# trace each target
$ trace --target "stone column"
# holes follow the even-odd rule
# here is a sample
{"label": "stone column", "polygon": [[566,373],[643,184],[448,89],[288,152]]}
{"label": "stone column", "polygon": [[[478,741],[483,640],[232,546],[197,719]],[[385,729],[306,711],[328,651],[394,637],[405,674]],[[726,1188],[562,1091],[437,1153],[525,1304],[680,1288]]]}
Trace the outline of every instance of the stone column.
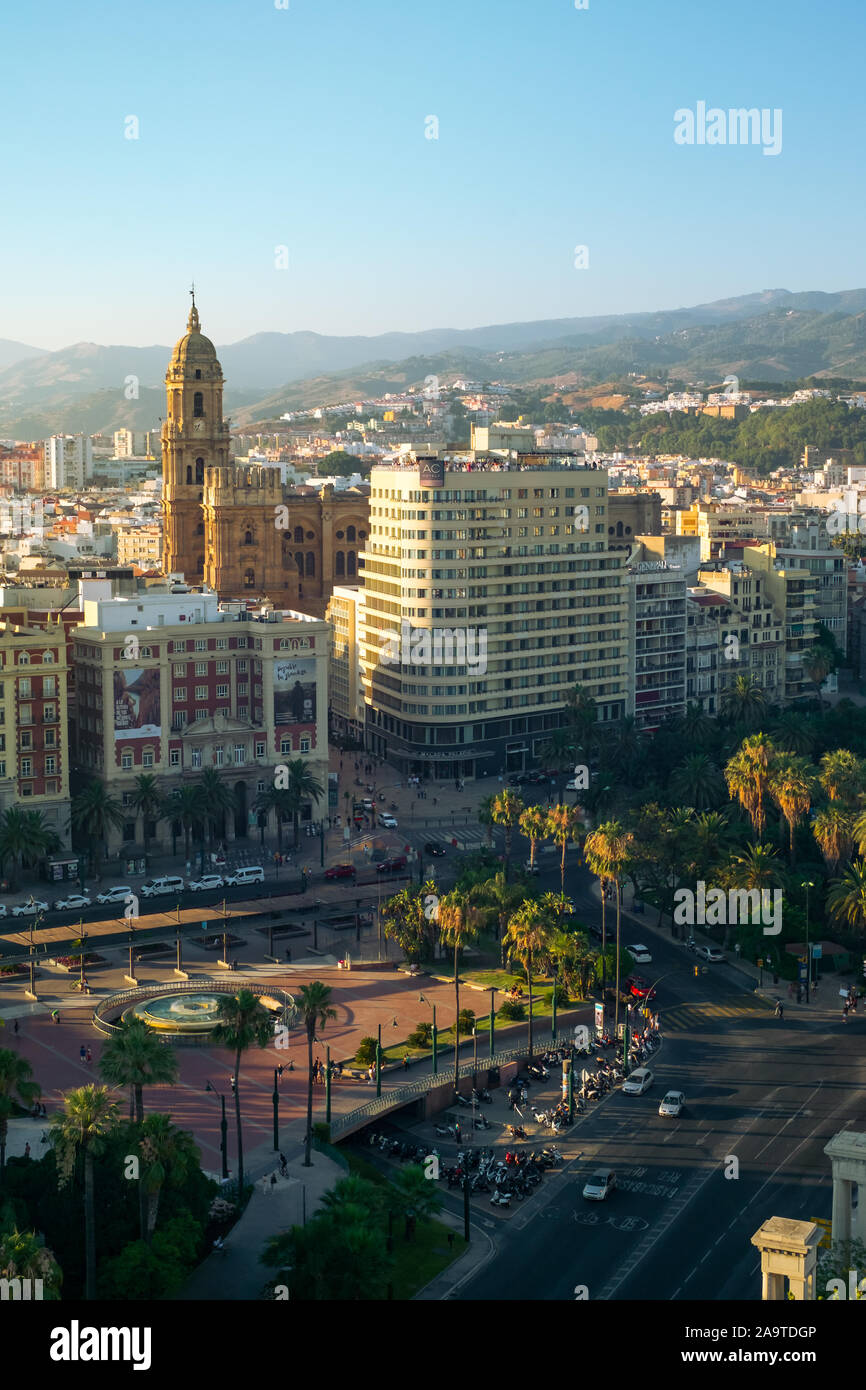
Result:
{"label": "stone column", "polygon": [[844,1130],[835,1135],[825,1147],[824,1152],[831,1158],[833,1185],[832,1224],[832,1239],[834,1244],[842,1244],[852,1240],[866,1241],[866,1133]]}
{"label": "stone column", "polygon": [[762,1301],[782,1301],[786,1296],[786,1279],[794,1300],[799,1301],[814,1300],[816,1296],[814,1275],[817,1259],[817,1248],[823,1232],[815,1223],[772,1217],[752,1236],[751,1243],[761,1251]]}

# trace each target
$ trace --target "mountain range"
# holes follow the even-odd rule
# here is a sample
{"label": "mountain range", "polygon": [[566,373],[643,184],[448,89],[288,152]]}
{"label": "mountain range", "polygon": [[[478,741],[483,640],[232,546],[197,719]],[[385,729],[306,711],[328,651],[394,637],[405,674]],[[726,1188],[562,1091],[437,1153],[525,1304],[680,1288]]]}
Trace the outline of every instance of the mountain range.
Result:
{"label": "mountain range", "polygon": [[[866,288],[832,293],[774,289],[690,307],[626,315],[591,316],[372,336],[328,336],[306,331],[257,333],[236,343],[216,345],[227,383],[225,409],[238,424],[272,419],[286,410],[397,391],[422,383],[426,375],[464,374],[523,385],[546,384],[574,372],[587,381],[604,381],[633,372],[687,381],[702,377],[718,382],[728,373],[763,381],[788,381],[814,375],[866,380]],[[163,377],[172,348],[168,345],[141,347],[79,343],[52,353],[0,338],[0,435],[34,439],[56,431],[110,431],[124,425],[138,429],[153,427],[163,412]],[[137,378],[138,398],[129,401],[125,394],[129,377]]]}

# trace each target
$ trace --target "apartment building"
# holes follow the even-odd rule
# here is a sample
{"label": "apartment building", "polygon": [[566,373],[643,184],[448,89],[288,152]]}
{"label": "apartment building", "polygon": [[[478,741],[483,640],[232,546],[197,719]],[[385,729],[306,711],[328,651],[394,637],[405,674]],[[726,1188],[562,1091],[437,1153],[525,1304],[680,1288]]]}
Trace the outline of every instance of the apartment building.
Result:
{"label": "apartment building", "polygon": [[113,438],[115,455],[117,459],[136,458],[154,458],[159,455],[160,439],[157,431],[135,431],[124,428],[114,432]]}
{"label": "apartment building", "polygon": [[[701,567],[698,576],[701,588],[689,590],[692,639],[689,653],[693,659],[694,693],[688,697],[701,699],[709,713],[720,713],[726,690],[733,688],[739,676],[749,676],[763,689],[768,704],[786,703],[785,674],[786,646],[782,619],[769,595],[766,575],[737,560],[715,562]],[[717,644],[714,662],[709,659],[708,631],[715,631]]]}
{"label": "apartment building", "polygon": [[[136,776],[153,773],[165,793],[198,778],[206,767],[216,769],[235,794],[235,808],[222,830],[227,840],[247,838],[259,825],[254,803],[288,759],[304,758],[324,788],[328,783],[326,702],[329,637],[325,622],[293,611],[249,610],[241,602],[221,604],[213,591],[151,590],[126,597],[113,596],[108,581],[93,581],[84,587],[83,620],[72,636],[77,702],[76,758],[79,768],[99,778],[130,812],[123,826],[112,834],[109,849],[142,842],[142,826],[129,805]],[[149,826],[149,838],[171,844],[171,826]],[[316,808],[307,806],[301,816],[308,820]]]}
{"label": "apartment building", "polygon": [[407,459],[405,466],[372,469],[370,535],[363,557],[364,594],[360,636],[367,747],[409,774],[464,778],[520,769],[537,759],[573,686],[579,682],[595,698],[601,723],[621,719],[627,702],[627,605],[622,554],[608,548],[608,474],[602,468],[536,457],[511,464],[448,457]]}
{"label": "apartment building", "polygon": [[144,570],[161,569],[162,527],[156,524],[119,526],[115,528],[117,543],[117,562],[121,565],[135,565]]}
{"label": "apartment building", "polygon": [[362,672],[360,662],[359,630],[363,591],[359,586],[335,586],[325,617],[331,626],[332,638],[329,668],[329,727],[332,734],[339,738],[347,738],[363,743],[364,731],[364,709]]}
{"label": "apartment building", "polygon": [[627,637],[629,648],[627,714],[635,718],[638,728],[647,731],[656,729],[663,721],[684,714],[686,693],[686,578],[681,567],[663,560],[646,558],[642,547],[638,545],[626,569],[626,584],[628,620]]}
{"label": "apartment building", "polygon": [[0,811],[19,804],[25,809],[41,812],[47,825],[55,831],[63,847],[69,847],[69,781],[66,641],[63,627],[47,632],[34,625],[0,621],[0,670],[2,693],[0,700]]}
{"label": "apartment building", "polygon": [[817,577],[808,568],[777,555],[775,544],[770,544],[744,547],[743,560],[748,567],[766,576],[766,594],[779,616],[785,643],[784,679],[780,686],[780,699],[787,704],[801,698],[814,696],[805,667],[809,650],[815,643],[817,636]]}
{"label": "apartment building", "polygon": [[61,490],[82,490],[93,475],[93,445],[90,437],[82,434],[52,436],[44,442],[44,484],[47,488]]}

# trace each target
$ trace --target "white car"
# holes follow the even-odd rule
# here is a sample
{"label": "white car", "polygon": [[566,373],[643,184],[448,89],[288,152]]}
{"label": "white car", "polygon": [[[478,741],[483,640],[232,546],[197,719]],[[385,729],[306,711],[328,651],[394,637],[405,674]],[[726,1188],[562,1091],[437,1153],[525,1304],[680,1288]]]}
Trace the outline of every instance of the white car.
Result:
{"label": "white car", "polygon": [[706,961],[712,963],[723,963],[726,959],[724,953],[716,947],[699,945],[694,948],[696,956]]}
{"label": "white car", "polygon": [[52,906],[54,910],[60,910],[65,911],[82,909],[91,906],[91,897],[81,894],[73,894],[64,899],[59,899],[54,902]]}
{"label": "white car", "polygon": [[6,904],[0,904],[0,918],[5,918],[7,915],[7,908]]}
{"label": "white car", "polygon": [[134,897],[133,890],[129,885],[118,885],[105,892],[98,895],[96,900],[99,905],[114,904],[125,904],[128,899]]}
{"label": "white car", "polygon": [[47,902],[32,898],[21,904],[16,905],[12,910],[12,915],[18,917],[26,915],[34,915],[40,912],[45,912],[49,910],[49,906]]}
{"label": "white car", "polygon": [[524,872],[534,875],[539,874],[540,870],[538,863],[533,864],[531,859],[527,859],[523,865]]}
{"label": "white car", "polygon": [[650,1069],[642,1067],[633,1071],[623,1083],[622,1090],[624,1094],[642,1095],[652,1086],[654,1079],[653,1073]]}
{"label": "white car", "polygon": [[241,886],[265,881],[264,867],[252,865],[240,868],[231,875],[225,878],[224,882],[225,886]]}
{"label": "white car", "polygon": [[387,813],[379,815],[379,825],[384,828],[394,829],[398,827],[398,823],[395,817],[392,814]]}
{"label": "white car", "polygon": [[178,876],[166,876],[142,883],[140,891],[142,896],[149,897],[172,894],[182,894],[185,889],[185,883],[183,878]]}
{"label": "white car", "polygon": [[685,1097],[683,1092],[676,1090],[672,1090],[667,1092],[660,1103],[658,1112],[660,1116],[664,1116],[679,1117],[685,1106]]}
{"label": "white car", "polygon": [[590,1176],[583,1188],[582,1194],[585,1200],[604,1201],[616,1188],[616,1175],[612,1169],[599,1169]]}
{"label": "white car", "polygon": [[635,962],[640,964],[651,963],[652,959],[651,954],[645,945],[637,943],[636,944],[628,945],[626,949],[632,957]]}
{"label": "white car", "polygon": [[189,881],[188,890],[192,892],[205,891],[221,888],[224,884],[224,880],[221,875],[213,874],[202,876],[201,880]]}

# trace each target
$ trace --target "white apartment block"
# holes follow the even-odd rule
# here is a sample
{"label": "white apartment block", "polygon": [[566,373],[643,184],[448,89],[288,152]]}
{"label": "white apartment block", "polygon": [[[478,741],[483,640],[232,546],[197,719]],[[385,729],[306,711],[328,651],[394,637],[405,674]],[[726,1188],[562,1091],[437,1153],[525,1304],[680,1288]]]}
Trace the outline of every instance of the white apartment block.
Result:
{"label": "white apartment block", "polygon": [[83,489],[93,475],[93,447],[91,437],[81,434],[52,436],[44,442],[44,484],[47,489],[70,490]]}

